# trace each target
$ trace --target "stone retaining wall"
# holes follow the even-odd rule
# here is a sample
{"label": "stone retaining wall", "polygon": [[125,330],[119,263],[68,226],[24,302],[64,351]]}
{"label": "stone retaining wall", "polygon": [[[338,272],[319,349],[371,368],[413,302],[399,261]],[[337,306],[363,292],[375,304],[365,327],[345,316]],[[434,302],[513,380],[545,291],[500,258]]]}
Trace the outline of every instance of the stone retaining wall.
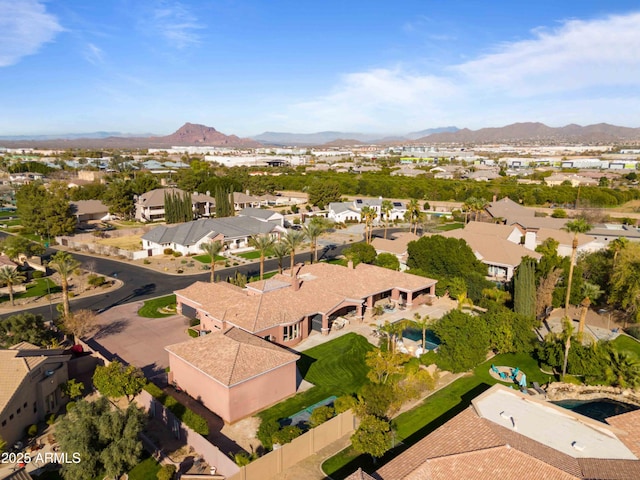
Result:
{"label": "stone retaining wall", "polygon": [[585,386],[556,382],[549,385],[547,389],[547,396],[550,401],[556,401],[569,399],[578,400],[595,400],[605,398],[631,404],[640,406],[640,391],[635,390],[604,386]]}

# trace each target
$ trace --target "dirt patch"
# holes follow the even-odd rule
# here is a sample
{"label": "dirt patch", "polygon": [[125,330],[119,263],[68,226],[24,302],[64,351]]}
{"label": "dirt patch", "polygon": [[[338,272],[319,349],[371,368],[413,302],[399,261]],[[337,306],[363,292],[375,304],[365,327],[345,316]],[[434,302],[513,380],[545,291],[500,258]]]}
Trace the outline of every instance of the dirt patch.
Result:
{"label": "dirt patch", "polygon": [[137,251],[141,249],[142,244],[141,235],[130,235],[126,236],[107,238],[100,238],[95,240],[95,243],[108,246],[114,247],[125,250],[132,251]]}
{"label": "dirt patch", "polygon": [[256,434],[261,421],[258,417],[249,417],[232,424],[225,424],[221,431],[221,433],[234,441],[247,452],[254,452],[261,446],[261,442],[257,439]]}

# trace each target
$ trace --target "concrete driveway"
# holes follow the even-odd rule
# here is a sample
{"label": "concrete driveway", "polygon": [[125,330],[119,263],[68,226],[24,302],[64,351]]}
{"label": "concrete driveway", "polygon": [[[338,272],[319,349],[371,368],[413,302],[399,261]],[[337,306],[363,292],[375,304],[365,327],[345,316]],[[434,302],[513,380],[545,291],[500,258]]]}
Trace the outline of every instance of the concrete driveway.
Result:
{"label": "concrete driveway", "polygon": [[188,340],[190,338],[186,332],[190,320],[180,315],[162,318],[145,318],[137,315],[137,311],[143,305],[143,301],[139,301],[111,308],[98,316],[98,329],[87,343],[106,357],[112,359],[118,359],[141,368],[148,378],[162,372],[169,364],[168,353],[164,350],[166,346]]}

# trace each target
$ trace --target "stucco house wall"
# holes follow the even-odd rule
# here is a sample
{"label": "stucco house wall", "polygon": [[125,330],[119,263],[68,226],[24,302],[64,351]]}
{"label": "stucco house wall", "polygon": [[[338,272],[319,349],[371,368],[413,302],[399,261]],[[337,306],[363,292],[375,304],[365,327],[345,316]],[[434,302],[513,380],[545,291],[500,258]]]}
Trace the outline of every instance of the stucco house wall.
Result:
{"label": "stucco house wall", "polygon": [[177,385],[192,397],[200,401],[208,408],[218,415],[227,423],[232,423],[248,416],[294,394],[296,390],[296,364],[293,362],[257,376],[239,384],[228,387],[220,383],[175,355],[169,352],[169,362],[172,379]]}

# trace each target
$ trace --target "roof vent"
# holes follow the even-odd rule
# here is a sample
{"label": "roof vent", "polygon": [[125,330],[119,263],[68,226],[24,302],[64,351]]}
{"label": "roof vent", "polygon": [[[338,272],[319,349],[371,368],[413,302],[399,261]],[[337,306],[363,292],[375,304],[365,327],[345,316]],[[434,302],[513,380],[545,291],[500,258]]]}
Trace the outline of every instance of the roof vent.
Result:
{"label": "roof vent", "polygon": [[581,444],[576,441],[573,441],[571,444],[572,447],[576,450],[581,452],[584,451],[585,447],[585,445]]}

